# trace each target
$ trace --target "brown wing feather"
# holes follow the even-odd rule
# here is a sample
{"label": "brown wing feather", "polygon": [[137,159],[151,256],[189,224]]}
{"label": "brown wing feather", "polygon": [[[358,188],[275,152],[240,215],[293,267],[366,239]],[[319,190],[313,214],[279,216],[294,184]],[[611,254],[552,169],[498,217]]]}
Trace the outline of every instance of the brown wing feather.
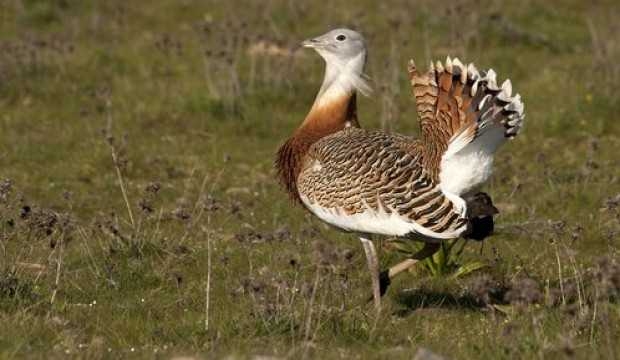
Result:
{"label": "brown wing feather", "polygon": [[408,70],[413,93],[415,99],[425,152],[424,162],[427,169],[436,180],[438,176],[442,157],[448,148],[452,140],[456,138],[465,139],[465,143],[473,141],[479,134],[480,128],[494,124],[502,124],[505,128],[505,137],[510,138],[515,136],[523,121],[523,107],[518,95],[511,99],[511,85],[508,80],[499,88],[495,81],[495,73],[491,70],[481,75],[473,65],[465,66],[457,59],[452,60],[448,58],[444,64],[438,61],[434,67],[432,63],[427,73],[420,73],[411,59]]}

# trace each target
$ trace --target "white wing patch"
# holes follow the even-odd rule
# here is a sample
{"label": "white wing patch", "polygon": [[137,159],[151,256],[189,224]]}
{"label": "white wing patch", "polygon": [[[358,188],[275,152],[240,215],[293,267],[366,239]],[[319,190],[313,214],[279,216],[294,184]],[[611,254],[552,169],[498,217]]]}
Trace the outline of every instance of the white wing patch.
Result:
{"label": "white wing patch", "polygon": [[471,95],[475,97],[479,82],[484,82],[486,87],[494,92],[485,95],[477,106],[477,110],[481,112],[478,122],[465,129],[451,138],[448,147],[441,160],[440,169],[440,187],[445,194],[462,195],[473,190],[488,180],[492,172],[493,158],[494,154],[500,146],[510,138],[515,138],[522,126],[524,118],[524,106],[519,94],[512,96],[512,84],[508,79],[499,87],[496,82],[496,74],[491,68],[484,77],[480,77],[476,70],[470,71],[475,81],[471,90]]}
{"label": "white wing patch", "polygon": [[506,140],[503,127],[495,125],[493,129],[489,129],[477,139],[456,151],[450,149],[453,145],[458,146],[462,146],[462,142],[458,141],[450,144],[441,161],[440,174],[440,184],[442,191],[446,194],[462,195],[476,188],[486,181],[492,173],[492,169],[494,154],[498,146]]}
{"label": "white wing patch", "polygon": [[310,201],[307,197],[302,195],[301,200],[310,211],[322,220],[332,225],[347,231],[376,234],[401,237],[407,235],[413,235],[431,241],[440,241],[446,239],[458,238],[465,230],[465,228],[456,231],[441,233],[434,232],[409,219],[399,215],[394,211],[388,213],[383,209],[377,211],[367,207],[364,212],[350,215],[338,208],[326,208]]}

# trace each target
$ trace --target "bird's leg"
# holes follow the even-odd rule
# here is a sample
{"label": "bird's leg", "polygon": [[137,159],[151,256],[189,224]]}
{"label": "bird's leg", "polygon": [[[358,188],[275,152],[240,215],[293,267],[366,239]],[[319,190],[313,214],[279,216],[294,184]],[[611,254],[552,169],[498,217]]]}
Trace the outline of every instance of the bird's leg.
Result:
{"label": "bird's leg", "polygon": [[360,237],[365,253],[368,265],[369,270],[371,274],[373,293],[374,304],[377,311],[380,309],[381,296],[380,289],[379,270],[379,266],[377,254],[375,248],[373,244],[370,240],[363,237]]}
{"label": "bird's leg", "polygon": [[426,242],[423,248],[408,259],[401,262],[393,266],[388,270],[382,271],[379,277],[380,281],[379,287],[380,289],[380,295],[384,295],[386,291],[391,282],[391,279],[400,273],[407,270],[413,266],[417,263],[433,255],[438,251],[440,247],[440,243],[430,243]]}

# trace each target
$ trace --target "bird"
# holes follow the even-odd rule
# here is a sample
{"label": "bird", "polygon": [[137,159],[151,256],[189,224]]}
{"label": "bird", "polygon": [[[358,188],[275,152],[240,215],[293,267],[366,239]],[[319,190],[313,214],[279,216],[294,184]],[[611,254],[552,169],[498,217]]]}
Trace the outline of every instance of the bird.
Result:
{"label": "bird", "polygon": [[[514,94],[510,79],[498,86],[495,70],[479,71],[473,63],[465,65],[457,58],[431,63],[427,72],[419,71],[413,59],[408,62],[407,71],[416,105],[420,133],[419,137],[360,128],[357,110],[357,93],[371,97],[372,91],[369,78],[364,72],[367,59],[367,43],[359,32],[345,28],[339,28],[301,42],[303,47],[313,49],[323,58],[325,65],[323,82],[306,117],[276,152],[275,167],[279,181],[293,202],[301,206],[324,222],[342,231],[358,234],[363,247],[372,283],[372,298],[377,309],[381,307],[381,298],[392,278],[437,252],[442,241],[466,237],[482,240],[493,231],[493,216],[497,211],[488,195],[478,191],[492,173],[494,155],[501,145],[518,135],[524,123],[524,104],[519,94]],[[381,272],[376,251],[371,239],[375,235],[423,241],[424,247],[413,256]]]}

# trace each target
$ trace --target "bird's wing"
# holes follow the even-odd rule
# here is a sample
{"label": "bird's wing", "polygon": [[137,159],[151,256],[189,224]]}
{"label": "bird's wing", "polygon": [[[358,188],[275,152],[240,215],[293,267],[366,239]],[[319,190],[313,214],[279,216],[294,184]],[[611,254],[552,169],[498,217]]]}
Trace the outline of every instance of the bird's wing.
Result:
{"label": "bird's wing", "polygon": [[447,58],[445,65],[439,62],[431,66],[428,72],[421,74],[411,60],[409,67],[409,74],[416,103],[422,136],[426,144],[431,143],[435,144],[440,152],[448,155],[460,151],[468,144],[487,133],[497,129],[502,129],[494,134],[498,139],[492,139],[498,143],[517,135],[522,125],[524,117],[524,107],[519,94],[512,96],[512,85],[509,79],[505,80],[501,86],[497,85],[495,72],[491,69],[480,73],[472,63],[465,67],[458,59]]}
{"label": "bird's wing", "polygon": [[407,150],[413,139],[400,136],[351,128],[323,138],[312,146],[306,158],[297,183],[300,196],[306,207],[321,219],[344,230],[395,236],[413,236],[431,241],[457,237],[467,229],[464,202],[461,198],[448,198],[422,166],[419,155]]}
{"label": "bird's wing", "polygon": [[[453,192],[459,194],[472,188],[487,178],[489,174],[482,174],[478,178],[467,179],[468,174],[477,171],[473,167],[483,168],[493,162],[491,157],[501,144],[517,135],[522,126],[524,118],[524,106],[519,94],[512,96],[512,83],[507,79],[499,86],[496,80],[496,73],[492,70],[479,72],[473,64],[465,66],[457,59],[447,58],[445,64],[438,62],[425,73],[420,73],[412,60],[409,65],[409,74],[416,103],[423,142],[429,154],[425,164],[435,178],[451,177],[453,182],[458,178],[460,183],[449,185]],[[473,153],[484,153],[481,157],[464,155]]]}

